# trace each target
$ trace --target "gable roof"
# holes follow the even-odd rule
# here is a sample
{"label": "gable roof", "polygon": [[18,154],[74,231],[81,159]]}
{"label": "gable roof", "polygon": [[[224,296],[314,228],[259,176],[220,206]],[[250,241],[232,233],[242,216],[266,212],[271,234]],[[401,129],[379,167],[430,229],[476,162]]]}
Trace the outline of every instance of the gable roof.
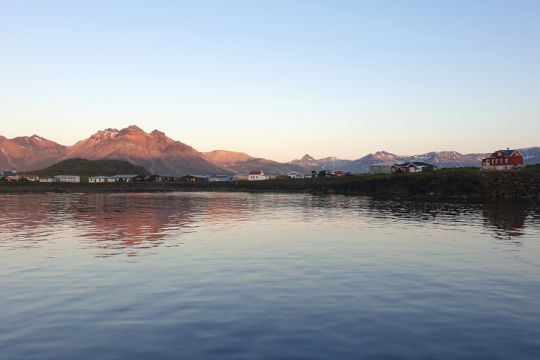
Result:
{"label": "gable roof", "polygon": [[502,156],[509,157],[513,156],[513,154],[517,152],[518,154],[522,156],[521,152],[519,150],[513,149],[508,149],[504,150],[498,150],[493,153],[488,157],[493,158],[499,157],[499,153],[502,153]]}
{"label": "gable roof", "polygon": [[260,171],[252,171],[248,174],[251,175],[264,175],[262,170],[258,170]]}

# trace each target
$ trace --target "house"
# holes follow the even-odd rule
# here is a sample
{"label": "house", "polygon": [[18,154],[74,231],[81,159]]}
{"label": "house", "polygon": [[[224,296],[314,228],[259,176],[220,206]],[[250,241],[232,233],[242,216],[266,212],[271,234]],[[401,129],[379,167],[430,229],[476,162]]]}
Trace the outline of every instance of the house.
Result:
{"label": "house", "polygon": [[505,150],[500,150],[496,151],[490,156],[486,158],[482,159],[482,170],[509,170],[518,168],[523,167],[524,163],[524,158],[522,153],[518,150],[512,150],[509,149]]}
{"label": "house", "polygon": [[15,169],[11,170],[6,170],[0,171],[0,177],[17,176],[17,170]]}
{"label": "house", "polygon": [[219,174],[220,175],[213,175],[208,178],[208,181],[211,182],[226,182],[231,181],[231,177],[232,176]]}
{"label": "house", "polygon": [[346,172],[341,170],[333,171],[331,175],[337,177],[345,176],[346,174]]}
{"label": "house", "polygon": [[210,176],[208,175],[187,175],[180,178],[180,181],[193,182],[207,182]]}
{"label": "house", "polygon": [[331,171],[327,170],[321,170],[318,172],[313,170],[312,173],[311,177],[328,177],[332,176],[332,175]]}
{"label": "house", "polygon": [[171,182],[175,181],[175,180],[174,176],[168,175],[152,175],[144,179],[147,181],[156,182]]}
{"label": "house", "polygon": [[260,171],[251,171],[248,175],[248,181],[254,181],[267,180],[267,177],[262,170],[258,170]]}
{"label": "house", "polygon": [[50,177],[40,177],[39,180],[40,183],[50,183],[54,182],[54,178]]}
{"label": "house", "polygon": [[237,174],[232,177],[232,181],[248,181],[249,175],[247,174]]}
{"label": "house", "polygon": [[287,178],[291,178],[295,179],[304,178],[304,174],[295,171],[291,171],[286,174]]}
{"label": "house", "polygon": [[139,181],[144,178],[140,176],[135,174],[131,174],[127,175],[115,175],[110,178],[114,179],[114,182],[127,182],[125,183]]}
{"label": "house", "polygon": [[34,174],[30,174],[24,173],[25,174],[20,174],[20,179],[32,182],[39,182],[40,178],[39,176]]}
{"label": "house", "polygon": [[369,174],[390,174],[392,171],[392,165],[390,164],[374,164],[369,166]]}
{"label": "house", "polygon": [[92,176],[94,177],[89,177],[89,183],[109,183],[114,182],[116,181],[114,177],[108,176]]}
{"label": "house", "polygon": [[53,177],[53,182],[66,183],[80,183],[80,176],[76,175],[57,175]]}
{"label": "house", "polygon": [[431,172],[435,170],[436,166],[423,162],[405,162],[407,163],[395,164],[391,166],[391,173],[412,173],[427,172]]}

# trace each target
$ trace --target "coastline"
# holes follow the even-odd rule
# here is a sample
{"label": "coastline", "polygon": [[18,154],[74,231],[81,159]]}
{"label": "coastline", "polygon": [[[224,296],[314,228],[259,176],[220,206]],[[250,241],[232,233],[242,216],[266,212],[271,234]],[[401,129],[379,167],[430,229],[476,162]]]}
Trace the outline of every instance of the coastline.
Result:
{"label": "coastline", "polygon": [[200,183],[180,182],[147,182],[94,184],[86,183],[44,183],[22,182],[0,183],[0,194],[71,193],[124,193],[196,191],[300,193],[358,195],[394,199],[417,199],[423,201],[438,201],[479,203],[489,201],[540,203],[540,172],[523,169],[515,171],[487,172],[464,169],[446,169],[430,173],[424,173],[401,175],[396,174],[364,175],[341,177],[294,179],[283,179],[260,181],[241,181]]}

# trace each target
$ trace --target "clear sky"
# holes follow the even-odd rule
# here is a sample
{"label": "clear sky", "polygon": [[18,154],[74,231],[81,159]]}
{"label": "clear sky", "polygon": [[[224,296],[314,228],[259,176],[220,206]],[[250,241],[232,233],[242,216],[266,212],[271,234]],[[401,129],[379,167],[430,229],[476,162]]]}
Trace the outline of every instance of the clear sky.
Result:
{"label": "clear sky", "polygon": [[462,152],[486,152],[498,148],[540,145],[540,1],[454,0],[290,1],[112,1],[22,1],[0,0],[0,134],[9,137],[38,134],[68,146],[100,129],[135,124],[148,131],[157,129],[202,151],[228,149],[287,162],[308,153],[316,157],[335,156],[354,159],[379,149],[407,155],[435,150],[456,150]]}

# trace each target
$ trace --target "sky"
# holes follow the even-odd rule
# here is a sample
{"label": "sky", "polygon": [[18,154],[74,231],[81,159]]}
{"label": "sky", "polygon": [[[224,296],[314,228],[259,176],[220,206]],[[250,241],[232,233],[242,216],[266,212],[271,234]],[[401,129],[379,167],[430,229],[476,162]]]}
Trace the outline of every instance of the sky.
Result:
{"label": "sky", "polygon": [[285,1],[276,0],[238,1],[24,1],[0,0],[0,134],[9,137],[37,134],[68,146],[101,129],[137,125],[147,131],[156,129],[201,151],[220,149],[246,152],[252,155],[286,162],[308,153],[318,158],[332,155],[351,160],[382,149],[399,154],[415,154],[432,151],[488,152],[498,148],[540,146],[540,1],[461,0]]}

